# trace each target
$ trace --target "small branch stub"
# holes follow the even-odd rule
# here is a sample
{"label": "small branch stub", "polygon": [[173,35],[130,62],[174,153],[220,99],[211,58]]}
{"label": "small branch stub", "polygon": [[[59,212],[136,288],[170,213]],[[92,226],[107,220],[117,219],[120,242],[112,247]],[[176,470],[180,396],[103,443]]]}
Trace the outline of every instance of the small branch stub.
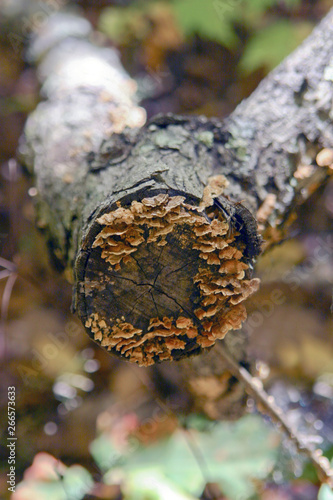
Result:
{"label": "small branch stub", "polygon": [[[143,366],[148,366],[164,360],[176,360],[199,352],[214,345],[215,341],[224,337],[230,330],[239,329],[246,318],[245,299],[258,289],[259,279],[251,279],[252,262],[259,252],[257,236],[244,232],[247,222],[242,223],[238,208],[236,220],[234,208],[228,212],[225,205],[223,211],[205,189],[202,203],[196,203],[179,193],[162,192],[129,202],[121,201],[98,217],[91,241],[91,247],[78,283],[78,292],[85,305],[79,312],[84,323],[93,340],[112,353]],[[249,241],[252,237],[249,252]]]}

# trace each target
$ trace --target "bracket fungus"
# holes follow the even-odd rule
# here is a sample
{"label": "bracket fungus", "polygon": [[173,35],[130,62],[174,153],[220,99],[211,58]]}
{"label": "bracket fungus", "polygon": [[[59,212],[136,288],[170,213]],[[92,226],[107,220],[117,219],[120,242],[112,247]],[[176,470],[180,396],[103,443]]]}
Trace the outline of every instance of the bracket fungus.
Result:
{"label": "bracket fungus", "polygon": [[[245,299],[258,289],[259,280],[251,278],[252,263],[260,250],[259,237],[253,229],[255,222],[242,220],[239,210],[230,201],[205,193],[201,204],[188,199],[180,193],[170,192],[161,192],[130,202],[118,202],[97,218],[97,225],[85,263],[84,273],[79,281],[79,293],[83,294],[85,307],[79,312],[92,339],[112,353],[145,367],[164,360],[176,360],[197,353],[214,345],[215,341],[224,337],[230,330],[239,329],[246,318]],[[253,243],[249,252],[249,237]]]}

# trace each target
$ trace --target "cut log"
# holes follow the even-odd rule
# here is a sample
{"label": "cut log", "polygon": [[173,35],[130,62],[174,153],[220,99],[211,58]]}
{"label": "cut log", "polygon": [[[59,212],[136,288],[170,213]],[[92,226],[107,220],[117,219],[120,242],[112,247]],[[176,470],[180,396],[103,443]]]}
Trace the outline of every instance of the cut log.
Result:
{"label": "cut log", "polygon": [[[233,329],[239,329],[246,316],[244,301],[258,286],[258,281],[251,276],[254,261],[260,251],[261,240],[257,233],[256,216],[268,245],[280,240],[296,206],[327,178],[331,166],[320,167],[315,161],[322,148],[333,148],[332,102],[333,94],[333,12],[331,12],[299,49],[265,79],[251,97],[239,105],[232,115],[223,122],[202,117],[158,116],[143,128],[144,112],[135,102],[135,84],[124,72],[114,51],[94,46],[77,27],[77,18],[70,18],[64,38],[55,15],[49,29],[38,36],[31,50],[32,58],[40,60],[39,71],[46,99],[29,118],[25,131],[25,142],[21,147],[21,155],[35,176],[39,195],[38,204],[39,225],[45,230],[54,261],[74,284],[73,309],[77,311],[91,337],[108,351],[144,366],[201,352]],[[70,38],[71,28],[76,35]]]}

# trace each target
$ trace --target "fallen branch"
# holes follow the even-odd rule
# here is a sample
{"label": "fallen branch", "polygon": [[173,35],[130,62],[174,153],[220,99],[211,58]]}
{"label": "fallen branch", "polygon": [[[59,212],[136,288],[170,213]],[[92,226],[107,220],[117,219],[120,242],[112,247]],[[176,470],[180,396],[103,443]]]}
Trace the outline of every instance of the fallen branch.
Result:
{"label": "fallen branch", "polygon": [[280,240],[294,215],[297,205],[326,180],[331,170],[330,165],[317,161],[319,155],[333,147],[332,98],[333,10],[313,32],[307,40],[259,85],[258,89],[223,122],[202,117],[158,116],[142,129],[146,114],[135,102],[135,84],[122,69],[115,51],[99,47],[91,42],[92,31],[86,21],[74,16],[58,15],[50,18],[48,28],[37,35],[30,51],[32,59],[37,61],[45,99],[28,119],[21,154],[37,180],[39,225],[45,232],[54,261],[73,284],[73,304],[92,339],[112,353],[143,366],[199,353],[225,336],[228,331],[239,328],[247,316],[243,302],[258,288],[258,280],[250,279],[254,261],[260,250],[260,239],[257,233],[256,219],[268,246]]}

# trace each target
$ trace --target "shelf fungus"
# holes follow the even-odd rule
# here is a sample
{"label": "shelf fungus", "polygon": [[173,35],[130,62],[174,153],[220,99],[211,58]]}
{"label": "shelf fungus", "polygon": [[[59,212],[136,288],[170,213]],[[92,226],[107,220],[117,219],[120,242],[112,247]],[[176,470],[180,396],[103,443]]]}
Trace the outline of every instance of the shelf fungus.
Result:
{"label": "shelf fungus", "polygon": [[[165,192],[125,204],[117,203],[113,210],[106,212],[97,219],[99,230],[95,233],[90,252],[86,261],[84,279],[81,283],[81,290],[85,295],[84,324],[94,340],[107,350],[141,366],[146,366],[165,360],[176,360],[199,352],[214,345],[215,341],[224,337],[230,330],[239,329],[246,318],[246,310],[243,302],[258,288],[259,280],[251,278],[252,263],[259,251],[259,238],[255,230],[255,221],[241,220],[242,210],[230,208],[233,204],[220,196],[217,201],[209,195],[207,203],[198,205],[179,194],[173,194]],[[249,240],[253,242],[249,252]]]}

